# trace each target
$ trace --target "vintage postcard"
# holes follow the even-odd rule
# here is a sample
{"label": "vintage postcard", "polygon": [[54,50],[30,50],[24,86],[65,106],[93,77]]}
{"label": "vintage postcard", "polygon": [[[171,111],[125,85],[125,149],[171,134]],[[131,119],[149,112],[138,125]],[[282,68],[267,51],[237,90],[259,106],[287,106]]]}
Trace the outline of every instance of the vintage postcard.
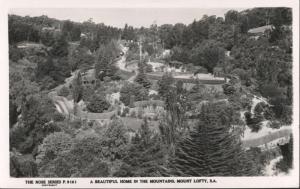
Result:
{"label": "vintage postcard", "polygon": [[4,78],[1,82],[1,141],[0,188],[181,188],[272,187],[299,187],[299,21],[299,2],[295,1],[175,1],[130,0],[126,1],[24,1],[3,1],[1,25],[1,73]]}

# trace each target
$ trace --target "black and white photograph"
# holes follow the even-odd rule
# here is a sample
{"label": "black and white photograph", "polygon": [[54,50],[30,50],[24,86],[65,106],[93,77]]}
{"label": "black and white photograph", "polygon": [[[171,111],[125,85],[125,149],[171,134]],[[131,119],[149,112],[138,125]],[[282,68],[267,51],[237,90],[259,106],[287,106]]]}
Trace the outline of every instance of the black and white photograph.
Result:
{"label": "black and white photograph", "polygon": [[[57,179],[64,178],[76,185],[76,178],[98,178],[87,182],[102,182],[101,179],[110,178],[112,183],[131,183],[130,178],[155,178],[147,184],[171,184],[175,187],[180,187],[180,183],[194,183],[197,187],[197,182],[211,183],[218,182],[214,177],[287,178],[299,170],[299,139],[298,135],[299,117],[295,113],[295,95],[299,98],[299,91],[294,88],[299,83],[299,70],[295,70],[294,55],[299,53],[293,44],[295,8],[288,6],[270,6],[218,7],[203,8],[199,7],[70,7],[22,7],[10,8],[6,16],[7,24],[7,65],[8,85],[7,96],[1,96],[8,105],[6,132],[1,135],[7,137],[8,177],[14,179],[26,178],[26,184],[30,183],[29,178]],[[294,180],[290,185],[299,187],[299,180]],[[293,78],[296,71],[298,78]]]}

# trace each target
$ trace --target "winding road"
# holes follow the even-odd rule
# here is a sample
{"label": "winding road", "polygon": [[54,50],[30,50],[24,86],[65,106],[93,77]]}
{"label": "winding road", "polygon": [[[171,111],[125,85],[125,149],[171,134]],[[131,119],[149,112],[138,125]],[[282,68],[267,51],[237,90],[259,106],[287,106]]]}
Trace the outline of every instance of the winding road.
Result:
{"label": "winding road", "polygon": [[[120,46],[120,47],[122,51],[124,54],[118,62],[117,60],[116,66],[121,70],[128,72],[132,72],[132,70],[131,69],[127,69],[126,66],[126,56],[128,49],[128,47],[124,47],[121,43]],[[136,69],[135,68],[134,73],[136,73],[127,80],[132,83],[133,81],[134,83],[134,80],[138,73],[138,69]]]}

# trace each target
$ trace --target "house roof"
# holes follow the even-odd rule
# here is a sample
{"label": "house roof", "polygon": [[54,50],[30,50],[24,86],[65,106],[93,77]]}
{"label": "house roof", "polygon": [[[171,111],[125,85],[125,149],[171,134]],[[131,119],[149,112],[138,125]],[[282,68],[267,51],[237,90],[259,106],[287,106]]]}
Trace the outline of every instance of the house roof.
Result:
{"label": "house roof", "polygon": [[253,28],[249,30],[248,29],[248,33],[256,34],[259,33],[263,33],[267,30],[270,29],[271,30],[273,26],[271,25],[264,25],[266,26],[256,27],[258,28]]}

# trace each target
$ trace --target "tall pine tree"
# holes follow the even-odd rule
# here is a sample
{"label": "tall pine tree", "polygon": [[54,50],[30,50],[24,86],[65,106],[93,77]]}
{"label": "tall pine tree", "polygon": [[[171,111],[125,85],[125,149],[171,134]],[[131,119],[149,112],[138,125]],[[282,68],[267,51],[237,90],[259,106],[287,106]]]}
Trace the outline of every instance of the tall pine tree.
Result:
{"label": "tall pine tree", "polygon": [[199,117],[199,122],[195,129],[190,134],[190,135],[178,143],[175,153],[175,156],[170,165],[172,175],[179,176],[247,176],[258,175],[258,172],[251,158],[246,156],[245,152],[242,148],[240,139],[231,132],[231,126],[234,122],[233,117],[234,110],[226,104],[220,104],[210,103],[202,107]]}
{"label": "tall pine tree", "polygon": [[143,86],[144,88],[149,89],[151,87],[151,83],[147,78],[145,72],[145,66],[144,64],[146,63],[139,63],[139,67],[137,77],[136,75],[135,82],[136,82]]}

